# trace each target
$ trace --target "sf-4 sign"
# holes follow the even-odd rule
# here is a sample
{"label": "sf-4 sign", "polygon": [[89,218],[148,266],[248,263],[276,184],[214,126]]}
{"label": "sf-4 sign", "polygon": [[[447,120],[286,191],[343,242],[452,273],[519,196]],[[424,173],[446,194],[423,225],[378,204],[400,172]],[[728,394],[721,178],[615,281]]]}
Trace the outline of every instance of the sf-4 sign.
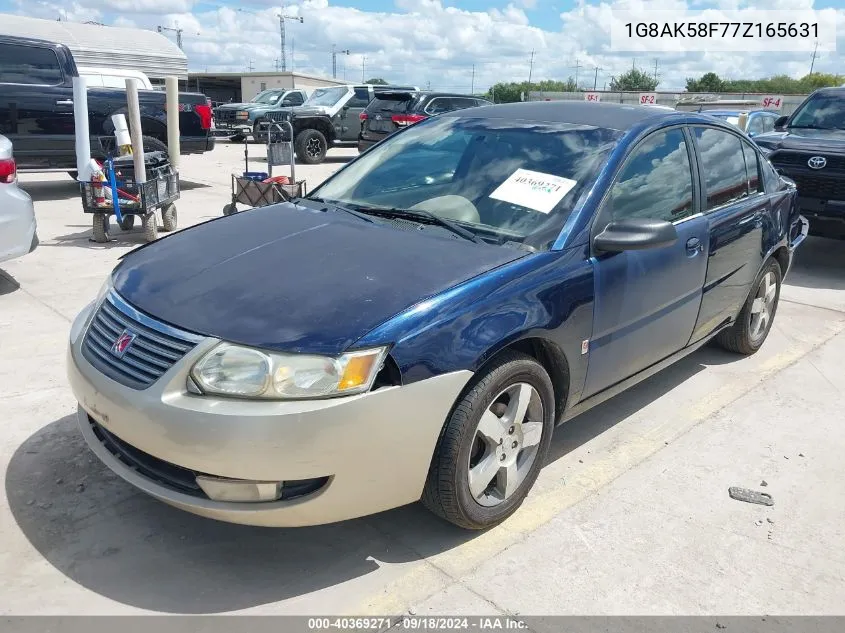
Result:
{"label": "sf-4 sign", "polygon": [[657,105],[657,93],[640,93],[639,96],[639,105]]}
{"label": "sf-4 sign", "polygon": [[783,102],[783,97],[779,95],[767,95],[761,98],[761,105],[764,109],[775,110],[780,110],[782,106]]}
{"label": "sf-4 sign", "polygon": [[596,92],[584,92],[584,100],[592,102],[600,102],[601,98],[601,94]]}

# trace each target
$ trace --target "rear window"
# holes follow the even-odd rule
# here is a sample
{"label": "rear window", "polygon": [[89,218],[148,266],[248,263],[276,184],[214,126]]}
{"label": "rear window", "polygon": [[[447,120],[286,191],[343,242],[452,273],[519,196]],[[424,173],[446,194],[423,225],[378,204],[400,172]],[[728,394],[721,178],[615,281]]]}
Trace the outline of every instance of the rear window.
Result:
{"label": "rear window", "polygon": [[58,85],[62,83],[63,77],[56,53],[52,50],[47,48],[9,44],[0,44],[0,83],[43,85]]}
{"label": "rear window", "polygon": [[392,96],[380,95],[373,100],[368,109],[370,111],[376,112],[407,113],[413,101],[412,95],[400,95]]}

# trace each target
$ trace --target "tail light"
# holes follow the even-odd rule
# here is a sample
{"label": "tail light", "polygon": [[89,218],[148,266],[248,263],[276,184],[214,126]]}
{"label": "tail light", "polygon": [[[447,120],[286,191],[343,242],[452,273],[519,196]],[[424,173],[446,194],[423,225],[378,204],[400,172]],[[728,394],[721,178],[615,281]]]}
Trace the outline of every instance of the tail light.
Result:
{"label": "tail light", "polygon": [[11,159],[0,159],[0,183],[9,184],[14,183],[16,179],[16,164],[14,159],[10,158]]}
{"label": "tail light", "polygon": [[392,122],[401,127],[408,126],[428,118],[424,115],[412,114],[410,115],[393,115],[391,118]]}
{"label": "tail light", "polygon": [[212,114],[212,110],[210,106],[206,104],[194,106],[194,110],[200,118],[201,128],[207,130],[211,128]]}
{"label": "tail light", "polygon": [[366,112],[363,112],[359,114],[359,119],[360,121],[364,121],[368,119],[368,116]]}

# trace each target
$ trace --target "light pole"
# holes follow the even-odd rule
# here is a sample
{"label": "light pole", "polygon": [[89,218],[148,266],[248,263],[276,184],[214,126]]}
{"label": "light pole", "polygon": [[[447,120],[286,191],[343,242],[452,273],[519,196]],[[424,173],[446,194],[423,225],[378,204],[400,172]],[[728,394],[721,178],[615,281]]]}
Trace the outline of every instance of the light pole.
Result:
{"label": "light pole", "polygon": [[333,78],[337,78],[336,58],[338,53],[347,55],[350,55],[350,49],[340,50],[342,51],[336,51],[336,47],[333,43],[332,48],[332,72]]}
{"label": "light pole", "polygon": [[365,70],[366,56],[362,54],[362,84],[365,80]]}
{"label": "light pole", "polygon": [[292,16],[286,15],[282,12],[276,15],[279,18],[280,36],[281,68],[282,72],[286,72],[287,68],[286,57],[286,48],[285,43],[286,37],[285,20],[294,20],[303,23],[303,17],[299,16]]}

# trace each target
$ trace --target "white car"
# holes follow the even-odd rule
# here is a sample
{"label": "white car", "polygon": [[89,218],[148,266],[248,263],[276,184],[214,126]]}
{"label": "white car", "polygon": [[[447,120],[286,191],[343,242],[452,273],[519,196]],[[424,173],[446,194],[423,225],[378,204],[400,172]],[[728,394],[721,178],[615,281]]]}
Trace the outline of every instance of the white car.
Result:
{"label": "white car", "polygon": [[0,263],[32,252],[38,244],[36,221],[33,203],[29,195],[17,186],[16,167],[13,155],[11,142],[0,134]]}

